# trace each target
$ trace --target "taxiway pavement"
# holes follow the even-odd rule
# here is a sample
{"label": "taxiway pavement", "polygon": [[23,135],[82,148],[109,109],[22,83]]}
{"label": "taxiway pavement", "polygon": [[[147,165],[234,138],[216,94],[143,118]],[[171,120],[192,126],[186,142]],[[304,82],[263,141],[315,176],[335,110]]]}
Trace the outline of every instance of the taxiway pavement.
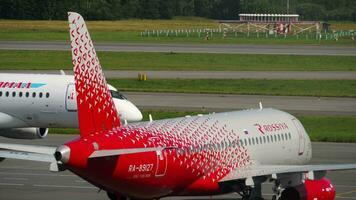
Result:
{"label": "taxiway pavement", "polygon": [[233,110],[258,108],[261,101],[264,108],[272,107],[278,109],[284,110],[296,114],[334,115],[343,115],[356,116],[356,98],[317,97],[282,96],[245,95],[213,94],[198,94],[176,93],[155,93],[133,92],[124,92],[124,95],[137,106],[141,109],[164,110],[182,110],[208,112],[216,112]]}
{"label": "taxiway pavement", "polygon": [[[306,45],[250,45],[228,44],[229,45],[221,44],[165,44],[143,43],[95,43],[95,47],[97,51],[126,52],[165,52],[188,53],[213,53],[236,54],[269,54],[292,55],[319,55],[352,56],[356,56],[356,47],[349,47]],[[55,41],[0,41],[0,49],[7,50],[70,50],[70,45],[65,42]]]}
{"label": "taxiway pavement", "polygon": [[[48,171],[49,167],[47,163],[41,163],[6,159],[0,163],[0,199],[9,200],[49,200],[61,200],[65,199],[70,200],[84,199],[89,200],[107,199],[105,192],[99,190],[82,179],[75,175],[67,171],[58,173],[52,173]],[[312,164],[356,163],[356,144],[320,143],[313,143],[313,155]],[[337,191],[337,200],[349,199],[356,200],[356,171],[341,171],[339,172],[330,172],[327,177],[331,179]],[[74,135],[52,135],[42,140],[17,140],[0,138],[0,142],[40,145],[57,146],[75,137]],[[265,184],[263,187],[263,194],[266,199],[271,199],[271,184]],[[170,197],[165,199],[170,200],[207,199],[211,197]],[[234,194],[213,197],[212,199],[240,199],[238,195]]]}

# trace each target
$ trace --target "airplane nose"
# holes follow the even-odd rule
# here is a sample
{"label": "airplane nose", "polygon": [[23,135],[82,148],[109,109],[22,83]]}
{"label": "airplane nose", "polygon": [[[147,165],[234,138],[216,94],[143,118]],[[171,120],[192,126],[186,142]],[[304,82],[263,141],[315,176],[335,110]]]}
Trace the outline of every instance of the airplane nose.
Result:
{"label": "airplane nose", "polygon": [[134,108],[133,109],[134,111],[132,117],[132,121],[141,121],[143,118],[141,111],[135,106],[133,105]]}
{"label": "airplane nose", "polygon": [[59,161],[60,161],[64,164],[68,163],[70,156],[70,149],[69,147],[65,145],[60,145],[62,146],[59,146],[56,150],[54,155],[56,160]]}

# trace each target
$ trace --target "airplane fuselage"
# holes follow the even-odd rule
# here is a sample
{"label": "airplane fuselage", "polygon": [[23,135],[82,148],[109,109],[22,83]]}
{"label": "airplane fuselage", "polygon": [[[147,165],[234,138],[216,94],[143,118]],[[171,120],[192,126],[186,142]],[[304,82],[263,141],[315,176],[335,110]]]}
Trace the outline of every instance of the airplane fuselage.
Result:
{"label": "airplane fuselage", "polygon": [[[308,163],[311,158],[311,144],[309,138],[300,122],[293,116],[284,112],[272,109],[240,111],[179,118],[132,124],[115,129],[105,134],[92,134],[65,144],[71,149],[69,162],[64,166],[95,185],[108,191],[121,191],[120,195],[131,196],[138,198],[153,198],[171,195],[204,195],[221,193],[225,192],[218,182],[232,170],[252,164],[271,165],[287,165]],[[135,148],[148,148],[150,147],[171,147],[158,152],[152,152],[123,155],[104,158],[88,158],[94,150],[126,149]]]}
{"label": "airplane fuselage", "polygon": [[[42,127],[47,128],[55,127],[72,128],[78,127],[77,110],[75,87],[73,76],[65,75],[33,74],[0,74],[0,97],[1,101],[0,108],[0,128]],[[118,113],[122,120],[133,121],[138,121],[142,119],[140,111],[130,102],[125,99],[114,98],[114,102],[120,111]]]}

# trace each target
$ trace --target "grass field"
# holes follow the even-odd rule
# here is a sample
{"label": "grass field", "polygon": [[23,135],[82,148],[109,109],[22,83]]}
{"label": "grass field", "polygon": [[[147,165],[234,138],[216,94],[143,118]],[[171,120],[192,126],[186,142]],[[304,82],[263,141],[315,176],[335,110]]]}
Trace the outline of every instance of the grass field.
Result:
{"label": "grass field", "polygon": [[[323,40],[319,41],[311,36],[307,38],[302,36],[298,39],[292,36],[285,39],[282,35],[278,38],[271,38],[267,39],[262,36],[258,39],[256,36],[246,37],[230,37],[223,39],[221,35],[213,37],[211,40],[207,41],[201,38],[195,36],[187,37],[141,37],[139,32],[147,30],[178,30],[189,29],[218,28],[219,24],[211,20],[199,18],[179,18],[172,20],[132,20],[110,21],[88,21],[87,23],[93,40],[97,42],[158,42],[165,43],[169,42],[178,43],[219,43],[252,44],[286,44],[326,45],[339,45],[356,46],[356,41],[340,38],[337,42],[334,40]],[[64,41],[68,40],[68,34],[67,32],[68,26],[66,21],[31,21],[9,20],[0,20],[0,40],[29,40],[33,41],[53,40]],[[332,30],[356,30],[356,23],[348,22],[332,22]]]}
{"label": "grass field", "polygon": [[356,142],[356,117],[337,117],[315,116],[300,116],[299,118],[304,126],[305,126],[306,130],[311,138],[312,141],[333,142]]}
{"label": "grass field", "polygon": [[[199,54],[177,53],[136,53],[114,52],[98,52],[100,61],[104,69],[131,70],[190,70],[197,71],[201,70],[214,71],[223,71],[227,70],[232,71],[258,71],[260,70],[271,71],[352,71],[356,70],[356,56],[307,56],[285,55],[245,55],[223,54]],[[72,69],[71,59],[71,55],[69,51],[28,51],[0,50],[0,70],[47,70]]]}
{"label": "grass field", "polygon": [[[202,18],[194,17],[178,17],[172,20],[162,20],[132,19],[128,20],[106,21],[85,21],[89,29],[94,32],[99,31],[143,31],[149,29],[172,29],[195,28],[218,28],[218,24],[212,20]],[[68,25],[68,21],[50,21],[42,20],[44,21],[34,20],[0,20],[0,30],[5,31],[39,31],[37,32],[46,31],[63,32],[67,33]]]}
{"label": "grass field", "polygon": [[[312,141],[333,142],[356,142],[356,117],[337,117],[315,116],[297,116],[301,121],[305,127]],[[148,121],[148,114],[152,114],[155,120],[169,118],[177,117],[181,117],[187,115],[195,115],[199,113],[195,112],[186,112],[164,111],[158,111],[148,110],[143,112],[144,117],[144,121]],[[50,133],[67,134],[77,134],[80,132],[76,129],[50,129]]]}
{"label": "grass field", "polygon": [[[356,46],[356,40],[352,40],[349,38],[341,38],[337,41],[330,39],[316,40],[314,35],[295,37],[297,36],[288,36],[286,39],[282,36],[272,37],[266,38],[262,36],[256,37],[254,33],[249,37],[245,36],[222,38],[221,34],[216,35],[212,38],[208,40],[202,37],[193,36],[185,37],[176,37],[172,36],[168,37],[164,36],[156,37],[157,36],[145,37],[141,37],[140,32],[126,31],[91,31],[91,36],[94,42],[111,42],[117,43],[122,42],[145,43],[188,43],[211,44],[244,44],[267,45],[328,45],[351,46]],[[11,41],[69,41],[69,36],[67,32],[45,31],[27,31],[29,30],[21,31],[22,30],[14,31],[4,31],[0,29],[0,40]]]}
{"label": "grass field", "polygon": [[313,96],[320,97],[318,96],[341,97],[356,97],[356,80],[265,80],[237,79],[229,80],[189,79],[180,80],[178,79],[173,80],[169,79],[157,80],[139,81],[135,79],[110,79],[109,83],[123,91],[161,92],[201,93],[233,94],[260,95],[305,96]]}

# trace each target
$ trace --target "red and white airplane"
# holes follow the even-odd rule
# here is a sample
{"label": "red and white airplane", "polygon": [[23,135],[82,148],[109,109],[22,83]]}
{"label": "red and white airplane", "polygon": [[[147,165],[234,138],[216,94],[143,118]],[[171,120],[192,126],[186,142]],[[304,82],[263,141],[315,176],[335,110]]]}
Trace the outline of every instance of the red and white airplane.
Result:
{"label": "red and white airplane", "polygon": [[105,190],[111,200],[126,199],[157,199],[168,196],[199,195],[211,195],[235,192],[239,193],[243,199],[262,199],[261,184],[268,180],[274,183],[274,199],[289,200],[301,199],[314,200],[331,200],[335,198],[335,189],[329,180],[325,178],[326,172],[332,170],[347,170],[356,169],[356,164],[318,165],[306,165],[311,158],[312,153],[311,142],[301,123],[293,115],[274,109],[262,109],[211,114],[122,125],[118,116],[83,18],[77,13],[69,12],[70,35],[77,97],[80,137],[57,148],[9,144],[0,144],[0,157],[41,161],[51,163],[50,168],[53,171],[69,170],[101,189]]}

